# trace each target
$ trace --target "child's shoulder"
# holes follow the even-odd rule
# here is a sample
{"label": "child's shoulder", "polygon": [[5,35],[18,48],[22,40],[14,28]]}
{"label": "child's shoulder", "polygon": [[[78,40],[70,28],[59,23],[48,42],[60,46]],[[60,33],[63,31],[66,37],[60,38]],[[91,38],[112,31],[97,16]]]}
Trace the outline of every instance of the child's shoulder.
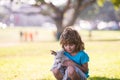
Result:
{"label": "child's shoulder", "polygon": [[78,52],[82,54],[84,55],[87,55],[86,51],[82,50]]}

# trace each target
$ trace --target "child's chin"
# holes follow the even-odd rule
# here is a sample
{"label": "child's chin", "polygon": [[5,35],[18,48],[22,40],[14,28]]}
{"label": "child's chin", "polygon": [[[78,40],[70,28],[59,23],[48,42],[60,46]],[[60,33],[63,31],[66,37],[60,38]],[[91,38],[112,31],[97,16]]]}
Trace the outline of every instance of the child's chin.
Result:
{"label": "child's chin", "polygon": [[74,51],[68,51],[68,53],[72,53]]}

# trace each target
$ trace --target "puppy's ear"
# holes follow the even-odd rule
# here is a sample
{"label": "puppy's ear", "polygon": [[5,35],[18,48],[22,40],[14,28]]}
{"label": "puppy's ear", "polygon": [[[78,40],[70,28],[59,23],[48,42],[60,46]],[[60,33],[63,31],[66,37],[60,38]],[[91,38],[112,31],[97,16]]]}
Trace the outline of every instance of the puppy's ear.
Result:
{"label": "puppy's ear", "polygon": [[51,50],[51,54],[56,56],[57,54],[55,51]]}

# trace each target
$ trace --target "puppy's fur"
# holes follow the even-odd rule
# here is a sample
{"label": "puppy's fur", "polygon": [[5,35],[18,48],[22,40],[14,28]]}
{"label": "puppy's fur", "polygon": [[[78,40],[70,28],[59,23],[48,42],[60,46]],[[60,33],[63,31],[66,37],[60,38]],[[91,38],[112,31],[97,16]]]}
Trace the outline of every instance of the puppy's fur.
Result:
{"label": "puppy's fur", "polygon": [[51,49],[51,54],[55,56],[54,61],[54,63],[52,69],[55,68],[60,69],[61,68],[64,61],[69,59],[64,55],[64,51],[63,50],[56,52],[52,50]]}

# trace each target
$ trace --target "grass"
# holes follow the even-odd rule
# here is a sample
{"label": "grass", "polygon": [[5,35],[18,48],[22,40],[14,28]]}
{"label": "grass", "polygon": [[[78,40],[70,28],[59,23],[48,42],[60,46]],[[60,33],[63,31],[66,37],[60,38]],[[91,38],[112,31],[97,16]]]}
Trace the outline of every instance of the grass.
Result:
{"label": "grass", "polygon": [[[8,28],[10,29],[0,30],[0,80],[55,80],[54,76],[53,75],[50,70],[51,67],[53,62],[54,56],[53,57],[50,53],[51,48],[53,50],[57,50],[61,49],[61,48],[58,41],[55,41],[53,34],[50,30],[45,31],[47,30],[36,28],[12,28]],[[93,35],[91,40],[88,40],[87,34],[89,33],[86,31],[80,31],[80,33],[85,43],[85,47],[86,47],[85,51],[87,52],[90,57],[89,68],[90,74],[90,78],[89,76],[88,80],[120,80],[120,44],[119,36],[120,32],[118,31],[93,31]],[[38,39],[33,42],[27,41],[29,42],[20,42],[19,38],[19,34],[18,34],[20,30],[29,31],[31,30],[36,31],[36,29],[39,33]]]}

